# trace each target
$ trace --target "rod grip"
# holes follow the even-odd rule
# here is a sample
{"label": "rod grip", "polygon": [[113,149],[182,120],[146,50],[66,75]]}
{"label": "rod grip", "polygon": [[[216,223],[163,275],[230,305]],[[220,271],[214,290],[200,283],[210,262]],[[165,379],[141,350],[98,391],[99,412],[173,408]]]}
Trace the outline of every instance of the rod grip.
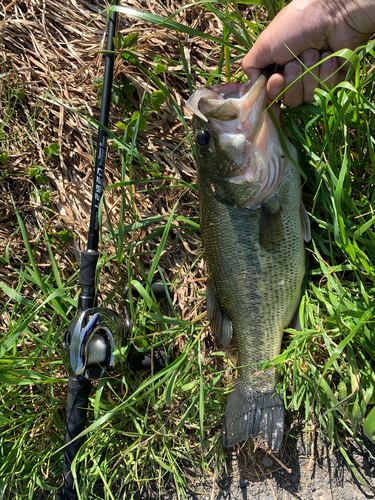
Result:
{"label": "rod grip", "polygon": [[79,280],[79,284],[83,286],[89,286],[94,287],[95,285],[96,267],[99,256],[99,251],[88,251],[86,250],[81,252],[81,259]]}
{"label": "rod grip", "polygon": [[85,429],[91,382],[80,375],[79,377],[69,377],[68,386],[65,434],[65,442],[66,446],[64,450],[63,471],[63,477],[64,481],[60,496],[60,500],[77,500],[77,495],[74,486],[73,476],[71,470],[71,464],[78,452],[84,441],[84,437],[71,441]]}

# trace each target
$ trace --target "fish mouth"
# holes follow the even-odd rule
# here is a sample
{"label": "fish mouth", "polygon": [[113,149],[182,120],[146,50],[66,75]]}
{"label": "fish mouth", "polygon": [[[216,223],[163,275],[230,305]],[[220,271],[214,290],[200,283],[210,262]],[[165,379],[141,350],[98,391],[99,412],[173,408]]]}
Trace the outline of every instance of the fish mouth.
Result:
{"label": "fish mouth", "polygon": [[[192,96],[186,104],[187,108],[208,125],[208,131],[216,136],[218,145],[231,160],[226,167],[223,178],[226,182],[243,187],[250,187],[249,196],[244,207],[249,208],[256,208],[274,193],[283,180],[286,169],[287,161],[281,145],[277,130],[265,109],[267,104],[267,78],[263,73],[255,82],[233,83],[198,89]],[[274,103],[272,111],[280,124],[280,107]],[[203,128],[201,123],[198,128]]]}
{"label": "fish mouth", "polygon": [[243,84],[241,83],[231,83],[223,85],[215,85],[209,88],[204,87],[197,90],[186,103],[186,107],[205,122],[209,122],[213,131],[218,134],[229,133],[233,134],[240,133],[246,134],[249,140],[259,127],[262,113],[264,112],[267,100],[266,89],[267,79],[262,74],[254,84],[249,80]]}

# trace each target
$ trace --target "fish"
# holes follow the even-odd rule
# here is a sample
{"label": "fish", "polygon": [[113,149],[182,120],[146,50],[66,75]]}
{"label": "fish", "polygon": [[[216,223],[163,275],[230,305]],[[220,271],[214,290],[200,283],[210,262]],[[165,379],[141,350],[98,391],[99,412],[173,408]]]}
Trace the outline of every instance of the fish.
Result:
{"label": "fish", "polygon": [[206,301],[210,328],[224,347],[228,348],[233,335],[236,340],[238,366],[237,379],[226,405],[221,436],[223,447],[228,448],[250,437],[260,437],[264,447],[277,452],[281,447],[284,429],[284,396],[276,389],[279,382],[279,376],[275,366],[261,371],[261,365],[280,354],[283,331],[293,323],[297,325],[305,267],[305,242],[311,239],[309,217],[302,202],[300,173],[295,165],[298,161],[297,151],[287,138],[282,127],[280,106],[275,102],[271,108],[284,137],[284,148],[267,108],[266,76],[262,74],[255,82],[231,83],[202,88],[195,91],[185,105],[193,114],[193,129],[196,151],[201,229],[207,272]]}

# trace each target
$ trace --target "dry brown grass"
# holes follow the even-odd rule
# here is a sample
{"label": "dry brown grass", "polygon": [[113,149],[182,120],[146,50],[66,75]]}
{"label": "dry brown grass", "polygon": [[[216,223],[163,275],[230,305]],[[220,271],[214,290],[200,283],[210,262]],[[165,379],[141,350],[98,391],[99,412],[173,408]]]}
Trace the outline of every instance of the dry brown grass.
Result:
{"label": "dry brown grass", "polygon": [[[5,104],[9,89],[23,88],[25,99],[17,102],[3,131],[8,135],[1,147],[9,153],[8,162],[1,167],[0,234],[1,254],[8,250],[13,269],[27,258],[10,197],[11,192],[26,226],[31,243],[35,242],[43,225],[50,234],[65,229],[78,237],[62,247],[56,248],[56,258],[66,278],[75,271],[80,249],[85,249],[91,199],[93,164],[89,128],[85,118],[67,109],[64,104],[98,119],[97,90],[92,81],[104,74],[104,59],[100,51],[105,48],[106,16],[101,12],[109,3],[77,1],[42,2],[17,0],[1,5],[0,18],[2,52],[0,69],[2,90],[1,119],[5,120],[8,113]],[[159,113],[154,113],[146,131],[140,132],[137,139],[137,149],[148,163],[157,162],[163,175],[194,184],[196,174],[183,126],[174,115],[172,107],[166,102]],[[203,263],[195,267],[194,273],[188,271],[200,252],[201,243],[192,237],[180,238],[162,258],[161,264],[170,280],[180,271],[179,284],[186,283],[174,297],[182,317],[188,317],[196,298],[194,290],[202,277]],[[151,55],[181,61],[177,35],[161,26],[155,26],[120,15],[120,30],[124,35],[139,32],[137,49],[142,62],[147,66]],[[170,182],[162,181],[162,188],[150,195],[146,185],[134,189],[136,214],[141,219],[154,215],[169,214],[177,199],[182,195],[178,210],[183,215],[191,214],[191,193],[183,195],[184,188],[170,188]],[[205,41],[181,38],[188,62],[199,67],[205,61],[207,69],[216,67],[218,50]],[[136,87],[138,99],[133,99],[136,110],[144,92],[150,93],[157,88],[136,68],[117,56],[115,66],[115,79],[125,74]],[[164,76],[164,83],[181,109],[189,94],[185,79],[178,74],[183,67],[171,61]],[[218,33],[219,27],[213,16],[197,8],[183,11],[177,20],[213,34]],[[27,168],[42,166],[47,177],[53,211],[48,217],[40,197],[31,193],[37,191],[35,179],[27,175]],[[120,156],[109,147],[106,166],[105,187],[119,180]],[[120,189],[113,189],[105,195],[109,213],[115,224],[118,219],[121,195]],[[41,272],[51,272],[49,257],[40,238],[36,258]],[[154,1],[133,1],[131,7],[166,15],[164,9]],[[0,278],[12,288],[17,278],[9,265],[0,269]],[[55,160],[49,158],[43,149],[52,143],[59,143],[61,155]],[[120,107],[111,111],[111,130],[120,133],[114,123],[123,118]],[[111,290],[113,279],[109,274],[101,287],[104,295]],[[132,176],[136,179],[147,178],[145,170],[135,169]],[[172,13],[181,4],[166,2],[166,9]],[[152,248],[152,243],[138,247],[139,254]],[[129,209],[126,224],[134,221],[133,215]],[[142,256],[142,263],[147,269],[149,256]],[[140,230],[136,237],[142,238],[149,229]],[[112,255],[114,250],[109,243],[106,251]],[[97,131],[91,129],[94,145]],[[104,221],[104,235],[109,225]],[[180,270],[187,252],[188,257]]]}

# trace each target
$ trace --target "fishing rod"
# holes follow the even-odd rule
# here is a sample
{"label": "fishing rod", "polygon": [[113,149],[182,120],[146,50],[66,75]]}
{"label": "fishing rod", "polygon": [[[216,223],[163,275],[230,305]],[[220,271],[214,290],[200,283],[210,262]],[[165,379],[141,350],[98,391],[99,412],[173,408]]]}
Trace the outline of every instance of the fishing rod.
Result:
{"label": "fishing rod", "polygon": [[[77,314],[64,333],[62,345],[62,358],[69,377],[68,384],[65,431],[65,443],[63,463],[63,484],[60,494],[60,500],[77,500],[77,494],[74,487],[72,464],[84,441],[84,437],[79,437],[85,428],[92,380],[100,379],[107,371],[115,366],[114,351],[120,347],[124,339],[132,332],[132,322],[127,308],[123,318],[109,308],[97,307],[96,268],[99,257],[99,208],[102,195],[108,134],[103,127],[108,128],[115,55],[114,48],[114,40],[117,30],[118,12],[112,10],[109,22],[102,97],[95,166],[87,250],[81,251],[79,282],[81,289],[78,299]],[[129,368],[133,370],[150,368],[152,363],[155,370],[161,369],[165,366],[167,358],[165,351],[154,352],[152,361],[150,353],[140,357],[133,357],[134,349],[130,349]],[[161,297],[160,283],[156,283],[150,287]],[[118,6],[119,0],[114,0],[114,5]]]}

